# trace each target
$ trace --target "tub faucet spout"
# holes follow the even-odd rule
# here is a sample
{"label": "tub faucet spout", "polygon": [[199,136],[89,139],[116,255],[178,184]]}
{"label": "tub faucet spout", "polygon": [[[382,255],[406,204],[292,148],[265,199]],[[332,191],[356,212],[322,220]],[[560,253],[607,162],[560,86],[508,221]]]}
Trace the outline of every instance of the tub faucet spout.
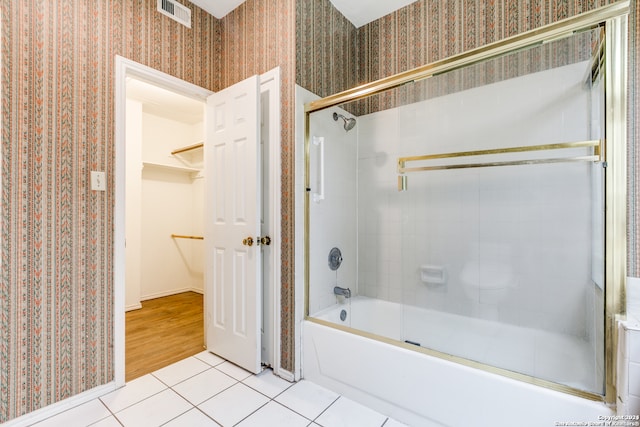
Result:
{"label": "tub faucet spout", "polygon": [[349,288],[344,288],[337,286],[335,286],[334,289],[334,294],[337,295],[341,295],[345,297],[346,298],[350,298],[351,296],[351,292]]}

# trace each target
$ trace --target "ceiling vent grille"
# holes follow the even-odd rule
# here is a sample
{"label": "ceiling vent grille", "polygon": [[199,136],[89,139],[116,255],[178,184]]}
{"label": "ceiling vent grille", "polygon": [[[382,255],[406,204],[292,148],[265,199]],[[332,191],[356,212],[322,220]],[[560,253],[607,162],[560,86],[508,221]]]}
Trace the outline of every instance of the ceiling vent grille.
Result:
{"label": "ceiling vent grille", "polygon": [[187,7],[179,3],[174,0],[157,0],[157,10],[163,14],[186,26],[186,27],[191,28],[191,10]]}

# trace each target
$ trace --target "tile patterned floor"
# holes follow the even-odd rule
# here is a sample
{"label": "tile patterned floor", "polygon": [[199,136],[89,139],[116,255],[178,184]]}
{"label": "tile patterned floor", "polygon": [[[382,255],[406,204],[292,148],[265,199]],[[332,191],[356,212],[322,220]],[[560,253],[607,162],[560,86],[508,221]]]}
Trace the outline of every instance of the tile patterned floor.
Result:
{"label": "tile patterned floor", "polygon": [[208,352],[203,352],[194,356],[129,382],[125,387],[36,424],[37,427],[83,427],[87,426],[102,427],[189,427],[228,426],[251,427],[341,427],[396,427],[402,424],[335,393],[305,380],[292,384],[273,375],[271,370],[266,370],[258,375],[254,375]]}

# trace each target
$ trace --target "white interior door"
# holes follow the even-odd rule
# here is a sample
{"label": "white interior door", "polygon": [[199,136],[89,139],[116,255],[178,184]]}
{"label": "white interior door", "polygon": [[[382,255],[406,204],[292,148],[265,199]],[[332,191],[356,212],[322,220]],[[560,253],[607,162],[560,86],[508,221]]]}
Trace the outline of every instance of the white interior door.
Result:
{"label": "white interior door", "polygon": [[205,188],[205,233],[206,341],[208,350],[254,373],[258,373],[261,368],[260,328],[262,305],[261,287],[262,273],[260,247],[257,240],[260,235],[261,177],[259,146],[259,133],[260,89],[257,75],[209,97],[207,101],[206,132],[204,149],[207,174]]}

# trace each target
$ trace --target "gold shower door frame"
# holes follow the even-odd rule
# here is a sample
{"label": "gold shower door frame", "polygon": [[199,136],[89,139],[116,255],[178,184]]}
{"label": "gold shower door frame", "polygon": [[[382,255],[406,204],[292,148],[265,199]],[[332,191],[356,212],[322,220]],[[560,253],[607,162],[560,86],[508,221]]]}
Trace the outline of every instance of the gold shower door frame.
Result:
{"label": "gold shower door frame", "polygon": [[348,102],[358,100],[412,82],[427,78],[524,48],[570,36],[579,32],[600,27],[604,33],[604,57],[600,64],[604,64],[605,98],[605,138],[601,152],[607,165],[605,172],[605,394],[601,395],[581,390],[535,377],[510,371],[437,351],[392,340],[388,338],[314,318],[309,316],[309,270],[310,192],[306,190],[304,200],[304,273],[305,301],[304,314],[305,320],[423,353],[486,371],[592,400],[615,404],[616,396],[616,365],[617,343],[616,322],[624,318],[626,313],[625,294],[627,253],[626,218],[627,186],[627,18],[629,11],[629,1],[625,0],[606,6],[457,55],[344,91],[309,103],[305,105],[304,154],[305,179],[304,188],[310,188],[310,114]]}

